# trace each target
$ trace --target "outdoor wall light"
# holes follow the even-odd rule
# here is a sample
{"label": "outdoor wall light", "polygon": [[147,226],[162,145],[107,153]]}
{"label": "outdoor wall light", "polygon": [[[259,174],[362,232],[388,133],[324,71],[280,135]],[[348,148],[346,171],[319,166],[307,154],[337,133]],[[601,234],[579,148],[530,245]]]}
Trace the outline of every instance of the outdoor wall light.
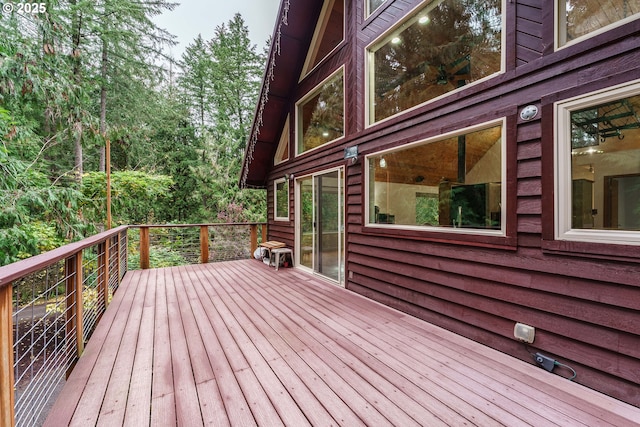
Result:
{"label": "outdoor wall light", "polygon": [[534,105],[528,105],[521,110],[520,114],[520,118],[523,120],[528,121],[534,119],[538,114],[538,107]]}
{"label": "outdoor wall light", "polygon": [[358,156],[358,147],[359,146],[355,145],[350,147],[346,147],[344,150],[344,157],[342,157],[346,160],[350,159],[352,164],[356,163]]}
{"label": "outdoor wall light", "polygon": [[290,174],[285,174],[284,177],[285,181],[289,181],[294,179],[294,174],[292,173]]}

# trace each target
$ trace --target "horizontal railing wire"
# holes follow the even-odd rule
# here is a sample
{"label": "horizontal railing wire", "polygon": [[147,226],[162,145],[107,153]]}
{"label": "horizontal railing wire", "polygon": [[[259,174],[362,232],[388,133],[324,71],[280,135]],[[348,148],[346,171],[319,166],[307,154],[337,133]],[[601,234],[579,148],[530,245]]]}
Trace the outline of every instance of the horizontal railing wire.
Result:
{"label": "horizontal railing wire", "polygon": [[[155,228],[150,230],[150,245],[153,249],[149,251],[152,257],[159,260],[162,264],[161,266],[175,266],[200,263],[200,240],[199,228],[194,227],[188,228]],[[154,263],[154,268],[158,263]]]}
{"label": "horizontal railing wire", "polygon": [[119,255],[120,259],[119,264],[120,268],[119,272],[120,282],[121,282],[125,274],[128,269],[128,235],[126,230],[119,233]]}
{"label": "horizontal railing wire", "polygon": [[67,305],[66,282],[72,278],[65,271],[64,260],[13,282],[13,307],[15,399],[15,412],[16,426],[31,426],[41,424],[45,409],[53,403],[60,388],[64,381],[66,372],[74,361],[73,355],[69,353],[67,343],[69,336],[75,337],[74,320],[69,314],[71,309]]}
{"label": "horizontal railing wire", "polygon": [[208,227],[209,243],[209,262],[213,262],[246,259],[251,257],[251,231],[249,227],[242,225],[231,225],[222,227]]}
{"label": "horizontal railing wire", "polygon": [[108,268],[109,272],[108,289],[108,294],[109,302],[119,285],[121,279],[120,275],[119,266],[119,262],[120,258],[119,249],[120,245],[119,240],[119,236],[116,235],[111,237],[108,241],[109,243],[109,257]]}
{"label": "horizontal railing wire", "polygon": [[[150,268],[158,268],[201,263],[204,255],[206,262],[213,262],[246,259],[251,257],[252,240],[252,228],[256,229],[263,224],[251,223],[237,223],[239,224],[179,225],[167,225],[139,226],[140,230],[130,229],[128,236],[128,268],[133,270],[141,268],[140,259],[142,251],[140,237],[142,228],[148,232],[148,258]],[[202,228],[206,229],[208,239],[204,249],[201,243]],[[202,251],[206,248],[208,256]]]}
{"label": "horizontal railing wire", "polygon": [[83,342],[86,343],[95,329],[99,319],[105,310],[105,302],[103,294],[99,288],[99,284],[104,281],[105,270],[98,267],[99,259],[105,255],[104,250],[104,245],[99,245],[83,250],[83,284],[82,288],[83,334]]}

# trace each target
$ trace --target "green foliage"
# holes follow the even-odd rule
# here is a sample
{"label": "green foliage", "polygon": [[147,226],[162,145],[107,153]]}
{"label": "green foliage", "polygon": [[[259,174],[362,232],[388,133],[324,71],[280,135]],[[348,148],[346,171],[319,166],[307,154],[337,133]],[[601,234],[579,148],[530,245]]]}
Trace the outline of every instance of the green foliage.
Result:
{"label": "green foliage", "polygon": [[[104,171],[106,138],[111,142],[112,176],[112,209],[114,223],[260,221],[266,217],[266,192],[238,189],[239,172],[263,73],[267,52],[256,53],[241,15],[218,27],[212,40],[195,39],[181,60],[182,72],[175,85],[157,65],[164,56],[163,47],[171,44],[173,37],[155,26],[152,17],[177,5],[163,0],[142,3],[125,0],[55,0],[47,3],[47,13],[40,16],[3,15],[0,21],[0,207],[0,264],[5,264],[45,251],[94,232],[105,220],[106,179]],[[161,256],[171,259],[175,255],[167,252]]]}
{"label": "green foliage", "polygon": [[[171,186],[173,182],[172,177],[161,175],[154,175],[139,171],[112,172],[111,179],[112,205],[112,213],[116,224],[143,224],[153,222],[157,214],[157,210],[169,196]],[[83,176],[82,192],[88,201],[83,207],[86,217],[93,222],[99,223],[105,220],[106,180],[106,174],[101,172],[90,172]]]}

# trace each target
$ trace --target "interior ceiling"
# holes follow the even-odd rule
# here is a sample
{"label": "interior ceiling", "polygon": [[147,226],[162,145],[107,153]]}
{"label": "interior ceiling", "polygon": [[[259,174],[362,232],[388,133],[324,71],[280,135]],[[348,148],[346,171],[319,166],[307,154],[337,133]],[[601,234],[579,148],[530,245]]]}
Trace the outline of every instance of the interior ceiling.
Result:
{"label": "interior ceiling", "polygon": [[[459,136],[444,140],[420,145],[407,149],[383,155],[387,166],[383,168],[379,166],[380,157],[374,158],[376,162],[375,177],[376,181],[418,185],[435,186],[444,179],[454,182],[458,181],[458,158]],[[499,126],[478,133],[474,133],[472,139],[469,134],[464,142],[466,170],[471,171],[475,166],[500,139],[501,131]]]}

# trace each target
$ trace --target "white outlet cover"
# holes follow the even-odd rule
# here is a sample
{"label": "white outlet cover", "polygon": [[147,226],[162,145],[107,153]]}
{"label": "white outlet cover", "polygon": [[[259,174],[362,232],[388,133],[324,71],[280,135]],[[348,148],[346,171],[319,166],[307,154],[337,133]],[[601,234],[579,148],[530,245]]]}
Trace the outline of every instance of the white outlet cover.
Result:
{"label": "white outlet cover", "polygon": [[516,323],[514,330],[514,336],[521,341],[528,343],[533,343],[535,336],[535,328],[531,326],[521,323]]}

